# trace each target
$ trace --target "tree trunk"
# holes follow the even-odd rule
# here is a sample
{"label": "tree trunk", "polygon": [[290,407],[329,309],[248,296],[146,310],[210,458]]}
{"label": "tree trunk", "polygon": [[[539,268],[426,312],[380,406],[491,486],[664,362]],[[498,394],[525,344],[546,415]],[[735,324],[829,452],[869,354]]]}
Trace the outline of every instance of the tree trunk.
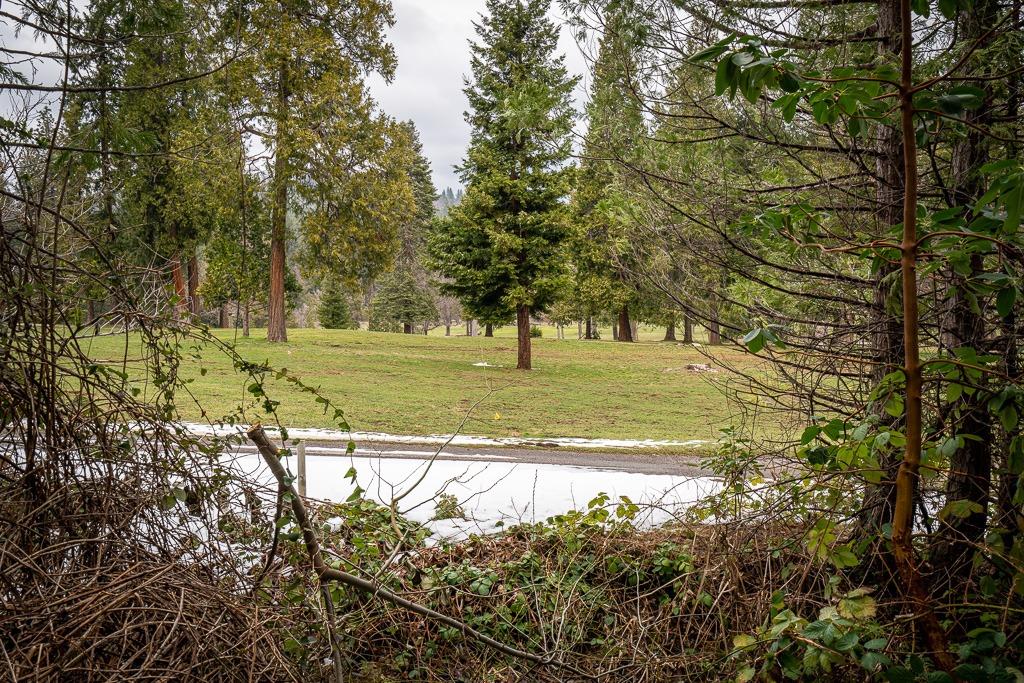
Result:
{"label": "tree trunk", "polygon": [[[708,343],[711,345],[720,345],[722,341],[720,329],[720,324],[716,317],[711,320],[708,325]],[[717,313],[712,314],[717,316]]]}
{"label": "tree trunk", "polygon": [[670,341],[672,342],[677,341],[676,336],[676,328],[675,319],[673,318],[670,323],[666,325],[666,329],[663,341]]}
{"label": "tree trunk", "polygon": [[286,64],[282,63],[278,75],[276,148],[275,153],[273,185],[274,189],[272,213],[270,283],[268,305],[268,319],[267,340],[273,342],[287,342],[285,298],[286,240],[286,222],[288,198],[289,173],[287,132],[288,98],[287,78],[288,72]]}
{"label": "tree trunk", "polygon": [[[992,478],[992,429],[985,392],[976,391],[970,395],[964,394],[960,422],[956,429],[957,434],[973,435],[977,440],[965,439],[962,446],[951,456],[946,491],[947,503],[964,499],[979,507],[965,517],[947,516],[941,525],[938,556],[944,566],[952,589],[968,578],[977,544],[984,542]],[[991,124],[992,102],[986,101],[979,109],[964,114],[970,125],[951,150],[950,187],[955,205],[972,205],[984,192],[979,168],[988,160],[988,145],[983,133]],[[970,258],[971,275],[954,279],[947,333],[951,350],[958,347],[972,347],[980,352],[984,348],[986,336],[985,321],[973,308],[967,294],[968,281],[983,269],[981,254],[975,254]],[[995,3],[990,0],[978,0],[959,13],[959,24],[964,43],[969,45],[981,39],[994,25],[996,18]],[[975,55],[975,66],[984,72],[983,66]],[[974,86],[985,89],[985,82],[974,82]]]}
{"label": "tree trunk", "polygon": [[583,338],[583,325],[582,321],[578,320],[577,323],[578,340]]}
{"label": "tree trunk", "polygon": [[190,312],[193,318],[198,318],[201,312],[201,305],[198,292],[199,284],[199,269],[198,260],[193,252],[189,257],[188,262],[188,278],[187,285],[188,289],[189,307]]}
{"label": "tree trunk", "polygon": [[249,338],[250,334],[250,304],[247,300],[244,307],[243,326],[243,337]]}
{"label": "tree trunk", "polygon": [[229,327],[229,308],[227,302],[221,304],[219,308],[218,328],[225,329]]}
{"label": "tree trunk", "polygon": [[94,300],[90,298],[87,301],[86,326],[90,325],[94,325],[94,336],[99,336],[99,322],[96,310],[96,305]]}
{"label": "tree trunk", "polygon": [[490,323],[486,323],[485,328],[484,337],[493,337],[493,325]]}
{"label": "tree trunk", "polygon": [[413,332],[413,326],[411,323],[405,322],[407,323],[403,323],[403,333],[406,334],[412,334]]}
{"label": "tree trunk", "polygon": [[613,320],[611,324],[612,340],[617,342],[619,337],[618,330],[618,325],[617,320]]}
{"label": "tree trunk", "polygon": [[693,343],[693,323],[692,319],[688,316],[684,316],[683,321],[683,330],[684,334],[683,341],[685,343]]}
{"label": "tree trunk", "polygon": [[593,339],[593,319],[591,316],[587,316],[585,323],[585,333],[584,338],[588,340]]}
{"label": "tree trunk", "polygon": [[180,320],[186,319],[188,314],[187,291],[187,287],[179,251],[176,246],[170,261],[171,274],[176,301],[175,304],[176,317]]}
{"label": "tree trunk", "polygon": [[629,315],[628,306],[624,305],[619,309],[618,320],[618,341],[625,342],[630,342],[634,341],[632,331],[632,326]]}
{"label": "tree trunk", "polygon": [[[872,340],[873,366],[870,379],[875,386],[886,375],[900,368],[904,364],[901,320],[891,312],[898,307],[899,299],[895,285],[898,268],[883,262],[875,277],[872,310]],[[893,125],[878,126],[875,171],[877,182],[875,191],[876,209],[875,236],[887,236],[902,219],[902,200],[904,192],[904,162],[900,128]],[[860,520],[865,535],[877,541],[885,524],[891,519],[895,496],[893,484],[899,462],[898,453],[892,452],[880,461],[883,479],[879,485],[866,484],[864,500],[861,506]],[[893,64],[901,49],[899,0],[879,0],[877,17],[880,57],[884,62]],[[879,405],[876,413],[883,422],[896,426],[899,421],[889,417]],[[871,554],[885,561],[887,552]]]}
{"label": "tree trunk", "polygon": [[525,305],[519,305],[516,312],[517,316],[518,356],[517,365],[517,369],[524,370],[530,370],[532,366],[532,357],[530,330],[530,316],[529,307]]}
{"label": "tree trunk", "polygon": [[451,336],[451,325],[446,323],[445,328],[445,336],[447,337]]}

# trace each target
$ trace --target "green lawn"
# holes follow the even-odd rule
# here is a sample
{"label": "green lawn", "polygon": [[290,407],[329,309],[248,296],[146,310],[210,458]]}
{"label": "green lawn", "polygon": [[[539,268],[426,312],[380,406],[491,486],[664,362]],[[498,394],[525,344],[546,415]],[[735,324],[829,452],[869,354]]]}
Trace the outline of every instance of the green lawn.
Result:
{"label": "green lawn", "polygon": [[[534,340],[534,371],[515,371],[516,348],[512,327],[498,330],[494,338],[440,335],[406,335],[343,330],[291,329],[288,344],[268,344],[257,329],[251,339],[237,338],[237,348],[242,357],[288,370],[310,384],[320,386],[325,394],[345,410],[353,430],[414,434],[444,433],[455,429],[474,403],[487,397],[469,418],[462,432],[493,436],[565,436],[671,440],[712,439],[733,420],[725,398],[706,376],[687,371],[686,364],[709,362],[697,349],[687,345],[650,341],[628,344],[605,341],[577,341],[575,329],[566,329],[568,340],[554,340],[554,328],[544,329],[544,338]],[[226,414],[247,400],[245,378],[234,373],[229,361],[213,348],[202,351],[201,362],[188,360],[182,374],[194,380],[190,388],[211,417]],[[309,394],[302,394],[283,381],[271,381],[267,392],[281,403],[279,410],[283,423],[295,427],[333,427]],[[126,339],[122,337],[100,337],[92,341],[91,353],[106,362],[121,362]],[[734,349],[715,349],[731,363],[752,364],[758,361]],[[178,402],[187,419],[199,419],[200,408],[184,400]],[[640,337],[644,340],[659,339],[664,332],[648,328]],[[258,419],[260,411],[247,403],[248,419]],[[234,331],[218,331],[221,339],[235,339]],[[727,376],[722,373],[713,376],[717,382]]]}

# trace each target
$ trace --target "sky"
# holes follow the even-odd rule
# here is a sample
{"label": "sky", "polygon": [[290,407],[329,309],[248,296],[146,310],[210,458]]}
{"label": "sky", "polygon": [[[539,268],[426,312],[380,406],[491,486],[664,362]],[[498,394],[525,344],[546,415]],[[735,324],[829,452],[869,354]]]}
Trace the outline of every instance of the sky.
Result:
{"label": "sky", "polygon": [[[469,128],[462,115],[469,105],[462,91],[464,77],[470,73],[469,38],[476,38],[472,23],[485,8],[485,0],[392,0],[397,24],[388,33],[396,51],[398,62],[396,76],[390,85],[375,76],[370,81],[371,92],[386,112],[400,120],[413,120],[419,131],[425,154],[431,162],[435,184],[439,191],[448,187],[457,188],[461,184],[452,168],[461,161],[469,141]],[[558,50],[566,56],[566,67],[572,75],[587,74],[586,60],[569,30],[563,26]],[[577,109],[581,109],[586,93],[585,77],[578,86],[574,97]],[[557,7],[553,7],[551,15],[556,22],[563,23]]]}
{"label": "sky", "polygon": [[[388,32],[388,37],[395,48],[398,61],[395,79],[390,83],[375,75],[368,80],[371,92],[384,111],[399,120],[413,120],[418,128],[425,153],[431,163],[435,185],[439,191],[461,186],[453,167],[461,161],[468,145],[470,131],[462,115],[469,105],[463,93],[464,79],[470,72],[469,39],[476,39],[473,23],[485,9],[485,0],[392,0],[396,23]],[[574,94],[575,106],[581,111],[587,92],[587,60],[564,21],[556,2],[552,2],[551,18],[562,27],[558,52],[565,55],[567,68],[571,75],[583,76]],[[7,46],[28,49],[40,49],[31,32],[24,31],[15,38],[7,22],[0,22],[0,41]],[[39,71],[31,77],[34,82],[52,84],[58,81],[61,68],[54,62],[47,61],[38,65]],[[0,114],[11,110],[13,104],[10,93],[0,99]]]}

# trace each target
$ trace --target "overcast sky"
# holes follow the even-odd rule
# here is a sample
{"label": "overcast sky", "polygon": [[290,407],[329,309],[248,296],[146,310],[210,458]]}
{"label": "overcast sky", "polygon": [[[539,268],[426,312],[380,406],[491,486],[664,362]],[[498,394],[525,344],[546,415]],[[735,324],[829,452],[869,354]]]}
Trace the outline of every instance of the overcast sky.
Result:
{"label": "overcast sky", "polygon": [[[476,38],[472,23],[485,8],[485,0],[393,0],[396,22],[389,35],[397,53],[398,65],[395,79],[388,85],[378,78],[371,79],[372,92],[385,111],[401,120],[412,119],[419,130],[425,153],[432,165],[435,184],[439,190],[460,185],[452,167],[461,161],[469,140],[469,129],[462,115],[469,105],[462,91],[464,78],[470,71],[469,39]],[[586,62],[570,31],[563,27],[559,50],[566,55],[567,69],[573,74],[580,75],[586,73]],[[581,108],[587,86],[582,80],[575,95],[577,109]],[[551,15],[559,23],[563,23],[556,6]]]}
{"label": "overcast sky", "polygon": [[[377,76],[370,79],[372,93],[385,111],[399,120],[413,120],[419,130],[425,153],[431,162],[435,184],[439,191],[447,187],[457,188],[460,184],[452,168],[463,158],[469,139],[469,129],[462,116],[468,105],[462,90],[464,77],[470,73],[470,54],[468,40],[477,38],[472,24],[485,8],[485,0],[392,0],[397,24],[388,33],[396,51],[398,63],[395,79],[389,85]],[[566,55],[566,64],[571,75],[587,74],[586,61],[557,8],[557,2],[552,2],[551,18],[563,27],[560,36],[559,52]],[[8,21],[0,23],[0,39],[6,46],[27,49],[40,49],[31,32],[25,30],[15,39]],[[29,77],[36,82],[50,84],[58,82],[60,73],[59,64],[48,61],[38,64],[39,72]],[[576,109],[581,109],[588,89],[585,77],[574,94]],[[11,110],[11,92],[0,101],[0,113]]]}

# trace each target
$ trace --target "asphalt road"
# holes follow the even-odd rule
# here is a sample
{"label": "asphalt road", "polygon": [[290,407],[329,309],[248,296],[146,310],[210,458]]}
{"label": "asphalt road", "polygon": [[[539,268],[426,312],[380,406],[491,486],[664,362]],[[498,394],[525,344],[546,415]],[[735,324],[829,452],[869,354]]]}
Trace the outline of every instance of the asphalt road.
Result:
{"label": "asphalt road", "polygon": [[[689,476],[711,476],[711,472],[699,466],[700,456],[660,454],[640,449],[624,452],[600,452],[553,448],[466,447],[446,446],[437,457],[442,460],[511,462],[585,467],[632,473]],[[354,456],[423,460],[432,457],[437,451],[437,446],[416,443],[380,444],[359,443]],[[346,450],[344,441],[305,441],[307,457],[344,455]],[[242,447],[242,452],[255,452],[254,448],[248,444]]]}

